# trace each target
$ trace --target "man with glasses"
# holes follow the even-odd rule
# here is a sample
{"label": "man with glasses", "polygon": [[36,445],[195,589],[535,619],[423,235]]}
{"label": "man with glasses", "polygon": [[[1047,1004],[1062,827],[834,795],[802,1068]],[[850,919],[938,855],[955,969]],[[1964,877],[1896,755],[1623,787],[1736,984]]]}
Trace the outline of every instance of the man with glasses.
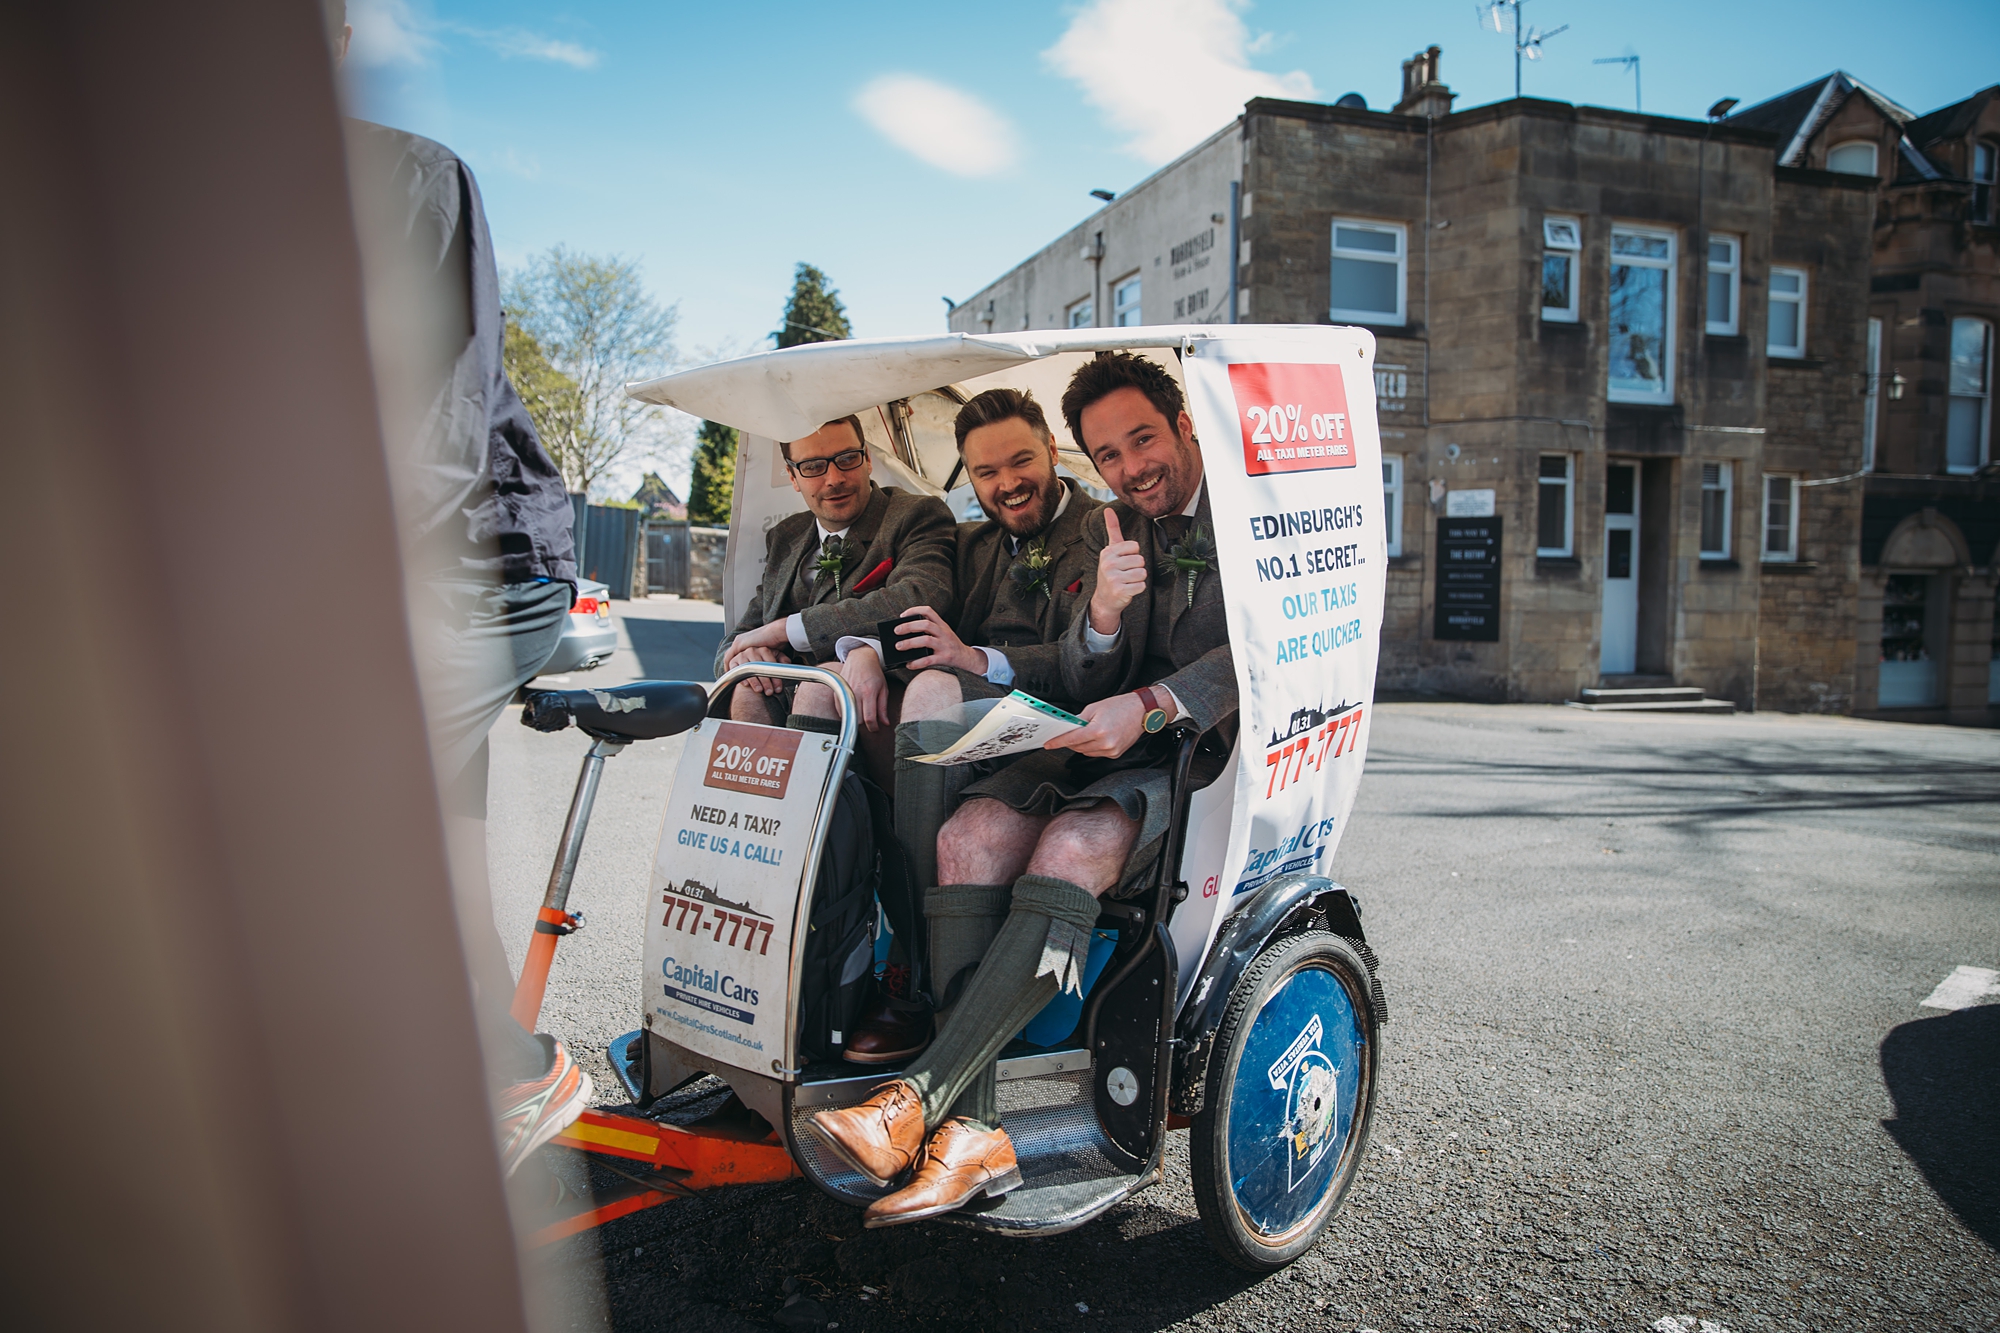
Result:
{"label": "man with glasses", "polygon": [[[879,623],[918,605],[956,608],[953,570],[956,530],[948,508],[936,498],[875,485],[858,418],[850,414],[801,439],[780,445],[793,488],[803,497],[808,512],[785,517],[769,530],[764,574],[733,636],[717,649],[717,672],[754,662],[837,663],[836,645],[842,637],[875,637]],[[774,678],[752,677],[732,694],[732,719],[829,731],[837,713],[831,689],[817,684],[794,686]],[[859,689],[864,755],[881,785],[888,786],[894,718],[900,688],[881,688],[879,671]]]}

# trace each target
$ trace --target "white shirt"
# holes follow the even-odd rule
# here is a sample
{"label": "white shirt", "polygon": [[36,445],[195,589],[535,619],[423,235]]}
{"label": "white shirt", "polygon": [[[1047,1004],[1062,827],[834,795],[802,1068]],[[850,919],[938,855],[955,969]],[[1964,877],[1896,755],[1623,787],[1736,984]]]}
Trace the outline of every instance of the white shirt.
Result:
{"label": "white shirt", "polygon": [[[810,648],[810,639],[803,625],[802,614],[794,613],[787,617],[786,626],[788,640],[795,650],[803,652]],[[852,524],[836,532],[827,530],[815,517],[815,525],[820,534],[821,547],[830,538],[844,539]],[[808,568],[808,581],[816,581],[819,571],[816,564]],[[845,654],[840,654],[841,660],[845,661]]]}
{"label": "white shirt", "polygon": [[[1106,652],[1116,647],[1122,634],[1122,625],[1110,635],[1101,634],[1094,629],[1086,616],[1084,627],[1085,646],[1092,652]],[[1206,484],[1204,478],[1187,503],[1179,512],[1182,516],[1192,517],[1198,509]],[[1169,720],[1185,714],[1185,710],[1169,687],[1160,685],[1155,688],[1172,702],[1174,711]]]}

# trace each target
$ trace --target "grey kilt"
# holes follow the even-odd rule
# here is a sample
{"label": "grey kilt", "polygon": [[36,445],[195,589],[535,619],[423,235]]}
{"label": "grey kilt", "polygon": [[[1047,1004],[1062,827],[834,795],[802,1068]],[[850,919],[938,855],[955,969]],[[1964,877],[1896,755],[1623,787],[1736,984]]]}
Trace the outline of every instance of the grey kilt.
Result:
{"label": "grey kilt", "polygon": [[[1085,757],[1066,750],[1040,751],[1006,763],[963,789],[962,798],[984,797],[995,799],[1023,813],[1052,816],[1068,810],[1088,808],[1109,799],[1140,827],[1112,898],[1128,897],[1145,887],[1162,847],[1170,813],[1172,742],[1165,733],[1143,738],[1116,760]],[[1198,771],[1190,775],[1196,786],[1206,785]]]}

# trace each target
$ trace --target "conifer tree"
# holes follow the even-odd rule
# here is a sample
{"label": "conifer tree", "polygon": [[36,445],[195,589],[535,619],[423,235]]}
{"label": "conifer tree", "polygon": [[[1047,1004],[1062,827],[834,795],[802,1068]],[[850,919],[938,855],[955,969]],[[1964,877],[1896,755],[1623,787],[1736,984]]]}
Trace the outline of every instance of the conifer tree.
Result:
{"label": "conifer tree", "polygon": [[687,512],[689,522],[697,525],[727,527],[730,523],[738,432],[731,426],[704,420],[697,431]]}
{"label": "conifer tree", "polygon": [[853,336],[848,318],[836,291],[830,287],[827,275],[812,265],[801,263],[796,266],[794,288],[787,303],[780,327],[774,334],[777,347],[782,348],[814,342],[847,339]]}

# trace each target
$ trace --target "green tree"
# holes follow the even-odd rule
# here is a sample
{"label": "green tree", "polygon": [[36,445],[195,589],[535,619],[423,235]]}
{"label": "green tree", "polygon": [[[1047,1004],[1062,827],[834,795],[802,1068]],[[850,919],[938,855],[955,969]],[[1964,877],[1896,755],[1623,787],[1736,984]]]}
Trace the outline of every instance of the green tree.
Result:
{"label": "green tree", "polygon": [[506,320],[503,344],[503,369],[525,406],[537,432],[553,459],[558,457],[560,449],[576,435],[582,416],[582,398],[575,380],[552,367],[538,340],[511,316]]}
{"label": "green tree", "polygon": [[703,421],[697,431],[687,511],[689,522],[700,525],[726,527],[730,525],[738,434],[735,428],[717,422]]}
{"label": "green tree", "polygon": [[846,312],[835,290],[830,287],[827,275],[812,265],[801,263],[796,266],[794,287],[786,306],[780,327],[773,335],[779,348],[815,342],[847,339],[853,336]]}
{"label": "green tree", "polygon": [[505,297],[506,309],[539,346],[551,367],[575,383],[575,411],[544,441],[572,491],[584,491],[632,453],[661,443],[665,416],[659,407],[625,397],[626,382],[658,377],[677,360],[673,337],[678,309],[661,305],[645,290],[637,263],[615,256],[576,255],[558,244],[510,277]]}

